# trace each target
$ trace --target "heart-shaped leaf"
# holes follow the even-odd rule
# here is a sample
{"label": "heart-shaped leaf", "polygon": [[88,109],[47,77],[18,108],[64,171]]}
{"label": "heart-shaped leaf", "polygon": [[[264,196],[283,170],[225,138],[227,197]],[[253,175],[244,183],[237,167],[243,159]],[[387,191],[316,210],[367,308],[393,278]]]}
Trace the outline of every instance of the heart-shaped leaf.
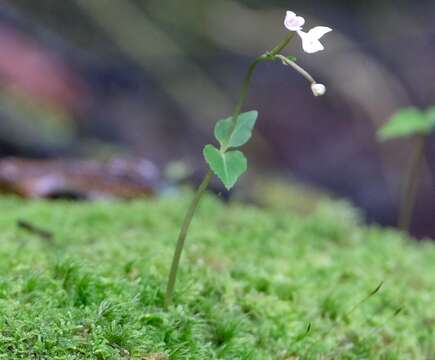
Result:
{"label": "heart-shaped leaf", "polygon": [[218,121],[215,127],[214,133],[216,138],[222,146],[231,147],[238,147],[243,145],[251,138],[253,129],[258,116],[258,111],[250,111],[239,115],[237,119],[236,124],[233,131],[230,133],[232,118],[228,118],[224,119]]}
{"label": "heart-shaped leaf", "polygon": [[205,146],[203,153],[206,160],[211,169],[219,178],[227,189],[230,190],[234,185],[238,179],[247,169],[247,161],[244,155],[239,151],[230,151],[223,153],[210,144]]}
{"label": "heart-shaped leaf", "polygon": [[431,121],[430,116],[430,112],[427,114],[415,108],[406,108],[395,114],[378,132],[378,138],[381,140],[388,140],[394,138],[418,134],[428,134],[433,130],[435,123],[434,124],[435,119]]}

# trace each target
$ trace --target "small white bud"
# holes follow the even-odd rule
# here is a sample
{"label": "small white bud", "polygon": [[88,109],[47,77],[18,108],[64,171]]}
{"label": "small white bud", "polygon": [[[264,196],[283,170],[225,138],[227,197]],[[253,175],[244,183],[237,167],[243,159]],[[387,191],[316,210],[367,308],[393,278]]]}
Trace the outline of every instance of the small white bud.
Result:
{"label": "small white bud", "polygon": [[326,93],[326,89],[325,85],[319,83],[315,83],[311,85],[311,89],[314,95],[314,96],[319,97],[317,96],[322,96]]}

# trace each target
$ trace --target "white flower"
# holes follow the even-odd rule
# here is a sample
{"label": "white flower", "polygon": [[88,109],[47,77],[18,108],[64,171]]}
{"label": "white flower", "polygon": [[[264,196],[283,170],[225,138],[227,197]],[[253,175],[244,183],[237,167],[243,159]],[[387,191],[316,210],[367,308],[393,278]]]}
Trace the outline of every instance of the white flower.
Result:
{"label": "white flower", "polygon": [[323,96],[326,92],[326,86],[322,84],[318,83],[315,83],[311,85],[311,89],[315,97],[316,96]]}
{"label": "white flower", "polygon": [[284,23],[285,26],[288,30],[293,31],[297,31],[301,30],[303,25],[305,24],[305,20],[303,17],[297,16],[294,12],[290,11],[287,11],[286,16]]}
{"label": "white flower", "polygon": [[332,30],[331,28],[322,26],[318,26],[310,30],[306,33],[301,30],[297,31],[298,35],[301,37],[303,50],[307,53],[313,53],[324,50],[324,46],[319,41],[324,35]]}
{"label": "white flower", "polygon": [[331,28],[323,26],[318,26],[312,29],[307,32],[302,31],[302,28],[305,23],[305,18],[298,16],[292,11],[287,11],[286,17],[284,23],[285,26],[288,30],[296,32],[300,37],[302,41],[302,45],[303,49],[306,53],[313,53],[324,50],[324,46],[319,41],[324,35],[332,30]]}

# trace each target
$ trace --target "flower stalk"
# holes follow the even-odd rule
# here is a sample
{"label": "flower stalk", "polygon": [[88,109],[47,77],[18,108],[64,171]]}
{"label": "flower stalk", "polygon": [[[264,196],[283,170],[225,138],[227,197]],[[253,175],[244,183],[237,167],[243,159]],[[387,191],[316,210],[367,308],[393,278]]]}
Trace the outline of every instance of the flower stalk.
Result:
{"label": "flower stalk", "polygon": [[316,82],[316,81],[308,72],[295,62],[291,60],[283,55],[279,54],[278,53],[275,57],[275,58],[281,60],[284,65],[286,65],[290,66],[296,71],[304,77],[311,85],[311,89],[315,97],[316,96],[321,96],[325,94],[326,93],[326,89],[325,85]]}

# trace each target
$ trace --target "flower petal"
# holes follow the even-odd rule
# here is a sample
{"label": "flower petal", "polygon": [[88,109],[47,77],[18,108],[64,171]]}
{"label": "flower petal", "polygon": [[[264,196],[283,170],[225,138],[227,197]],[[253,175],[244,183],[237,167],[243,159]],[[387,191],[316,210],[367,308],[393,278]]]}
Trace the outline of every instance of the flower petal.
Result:
{"label": "flower petal", "polygon": [[291,19],[296,17],[297,16],[296,13],[293,12],[288,10],[287,12],[286,10],[286,18],[287,18]]}
{"label": "flower petal", "polygon": [[303,17],[297,16],[294,12],[290,11],[287,11],[286,16],[284,23],[285,27],[289,30],[292,31],[296,31],[301,30],[303,25],[305,24],[305,20]]}
{"label": "flower petal", "polygon": [[327,33],[332,31],[332,29],[328,27],[322,26],[318,26],[308,31],[308,35],[318,40],[324,36]]}
{"label": "flower petal", "polygon": [[305,19],[303,17],[299,16],[296,17],[297,22],[300,27],[301,29],[305,23]]}
{"label": "flower petal", "polygon": [[303,48],[306,53],[310,54],[325,50],[324,49],[324,46],[317,40],[318,41],[312,40],[307,41],[303,42]]}
{"label": "flower petal", "polygon": [[297,31],[297,32],[300,37],[302,41],[302,46],[304,51],[309,54],[324,50],[324,48],[322,44],[321,44],[319,40],[313,37],[308,33],[304,32],[300,30],[301,31]]}

